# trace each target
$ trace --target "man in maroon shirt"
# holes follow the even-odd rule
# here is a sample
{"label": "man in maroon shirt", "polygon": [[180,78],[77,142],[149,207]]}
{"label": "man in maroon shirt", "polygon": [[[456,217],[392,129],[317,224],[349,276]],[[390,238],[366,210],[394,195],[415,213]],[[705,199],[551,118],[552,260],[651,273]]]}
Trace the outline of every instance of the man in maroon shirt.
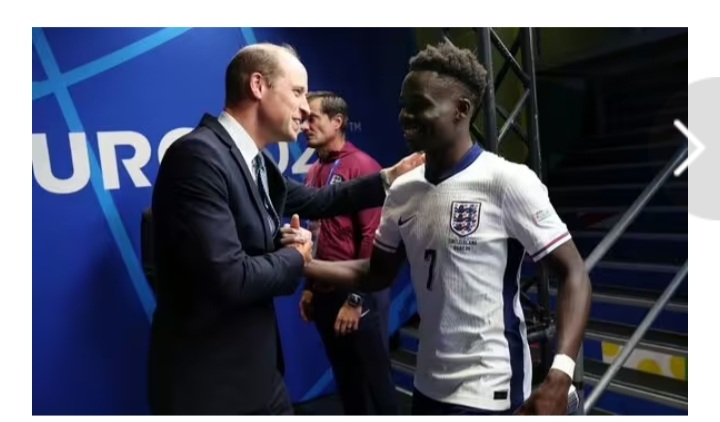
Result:
{"label": "man in maroon shirt", "polygon": [[[396,394],[391,373],[388,342],[389,289],[373,294],[362,294],[358,291],[344,290],[308,280],[300,304],[300,314],[305,321],[314,320],[325,347],[346,414],[397,414]],[[310,112],[305,130],[309,146],[316,149],[319,159],[310,169],[306,178],[306,185],[318,187],[345,181],[377,172],[382,168],[374,159],[357,148],[344,137],[348,122],[348,113],[346,101],[332,92],[308,93]],[[381,208],[373,208],[354,214],[308,223],[316,244],[315,258],[326,260],[344,260],[370,258],[375,233],[380,221]]]}

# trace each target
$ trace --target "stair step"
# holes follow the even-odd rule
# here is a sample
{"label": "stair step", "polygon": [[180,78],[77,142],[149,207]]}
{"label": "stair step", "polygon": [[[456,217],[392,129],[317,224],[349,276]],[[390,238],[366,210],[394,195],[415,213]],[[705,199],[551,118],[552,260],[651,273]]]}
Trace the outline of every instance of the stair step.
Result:
{"label": "stair step", "polygon": [[[688,226],[688,207],[644,207],[628,227],[626,231],[635,232],[645,232],[675,234],[687,234]],[[619,220],[629,207],[564,207],[557,209],[558,214],[571,230],[585,230],[598,229],[610,230]]]}
{"label": "stair step", "polygon": [[[632,81],[632,86],[623,89],[618,86],[616,90],[608,88],[603,90],[606,100],[606,104],[611,105],[620,103],[627,104],[628,96],[641,97],[634,103],[630,102],[629,104],[640,104],[648,98],[659,92],[666,92],[666,98],[679,97],[688,91],[687,76],[683,77],[679,72],[678,74],[674,76],[675,80],[669,80],[660,85],[649,83],[644,83],[643,78],[628,78],[623,82],[628,82]],[[668,105],[666,101],[665,103],[655,103],[656,106]],[[613,111],[613,108],[608,107],[608,111]],[[687,75],[687,67],[684,72]]]}
{"label": "stair step", "polygon": [[[622,368],[615,379],[610,384],[607,391],[601,396],[597,406],[600,414],[633,414],[637,413],[658,414],[682,414],[687,411],[687,383],[680,381],[656,375],[638,372],[632,369]],[[391,357],[393,376],[399,390],[413,391],[413,379],[416,366],[416,355],[410,351],[402,349],[392,351]],[[608,365],[592,359],[584,359],[586,394],[590,392],[593,386],[598,382]]]}
{"label": "stair step", "polygon": [[[602,260],[594,267],[590,275],[595,290],[612,295],[632,294],[640,300],[654,302],[654,298],[660,294],[670,283],[673,277],[677,274],[682,265],[679,265]],[[682,301],[687,302],[687,280],[685,280],[684,293],[679,289],[675,292],[675,297]],[[610,299],[607,303],[621,303]],[[677,311],[683,311],[680,307]]]}
{"label": "stair step", "polygon": [[[601,261],[593,270],[590,275],[594,287],[623,288],[631,287],[630,288],[658,293],[662,292],[670,283],[677,272],[680,266],[657,264],[643,264],[614,261]],[[675,296],[682,297],[687,297],[688,291],[687,279],[678,288]]]}
{"label": "stair step", "polygon": [[[580,185],[573,185],[554,188],[552,193],[569,193],[591,191],[615,191],[636,190],[643,191],[647,186],[646,184],[632,183],[634,184],[626,183],[620,183],[616,184],[590,185],[591,186]],[[683,182],[672,180],[663,186],[663,188],[672,189],[687,189],[688,185],[687,182]]]}
{"label": "stair step", "polygon": [[[593,291],[593,298],[600,302],[614,304],[630,305],[650,309],[655,303],[660,293],[641,289],[622,287],[598,286],[594,286]],[[665,309],[672,312],[687,314],[687,297],[680,296],[676,294],[674,298],[670,300]],[[681,267],[668,266],[667,272],[675,274]],[[556,287],[551,285],[551,293],[556,294]]]}
{"label": "stair step", "polygon": [[[580,186],[567,186],[560,188],[555,188],[550,191],[550,199],[556,207],[587,206],[629,206],[637,199],[647,186],[643,184],[634,184],[630,185],[602,185]],[[688,206],[688,190],[687,183],[679,182],[667,182],[664,186],[660,187],[646,205],[651,206]]]}
{"label": "stair step", "polygon": [[[671,280],[681,269],[681,265],[600,260],[589,274],[593,285],[594,292],[598,294],[617,295],[630,295],[640,301],[650,300],[661,293]],[[642,288],[635,284],[632,280],[652,277],[661,278],[667,277],[668,283],[664,284],[657,283],[660,289]],[[521,276],[525,279],[532,278],[537,272],[539,264],[526,256],[523,261],[521,268]],[[611,280],[600,282],[595,281],[601,269],[603,274],[607,272],[618,280],[614,284]],[[615,300],[611,297],[604,301],[610,303],[629,303],[620,299]],[[676,292],[675,296],[686,302],[687,297]],[[557,284],[557,280],[551,277],[550,282],[551,287]],[[681,312],[681,308],[676,308]]]}
{"label": "stair step", "polygon": [[[682,265],[688,259],[688,241],[687,234],[642,233],[625,232],[611,247],[603,258],[609,261],[638,262],[660,264]],[[608,232],[607,230],[596,230],[594,231],[571,231],[574,242],[583,258],[587,258]]]}
{"label": "stair step", "polygon": [[643,111],[650,109],[657,110],[677,107],[684,104],[687,108],[688,100],[688,96],[687,85],[684,89],[674,90],[668,90],[645,95],[634,95],[621,98],[610,98],[606,103],[606,110],[619,113],[629,113]]}
{"label": "stair step", "polygon": [[[646,333],[623,366],[623,367],[687,382],[687,335],[651,330]],[[611,364],[627,343],[628,339],[633,335],[637,327],[590,320],[587,326],[584,341],[584,357]]]}
{"label": "stair step", "polygon": [[[634,306],[648,309],[653,306],[656,300],[662,292],[631,287],[627,284],[621,286],[601,285],[596,285],[593,281],[593,300],[599,303]],[[590,274],[591,280],[595,270],[599,267],[610,268],[623,269],[627,271],[654,271],[658,273],[670,274],[674,277],[681,268],[681,266],[649,264],[626,263],[607,261],[600,261]],[[680,295],[676,293],[664,309],[674,312],[687,314],[687,296]],[[556,294],[557,290],[557,280],[551,278],[549,283],[551,296]],[[523,278],[528,277],[523,274]],[[535,289],[534,285],[531,289]]]}
{"label": "stair step", "polygon": [[[688,242],[688,235],[684,233],[651,233],[626,231],[622,234],[619,240],[627,239],[630,240],[650,241],[661,242]],[[594,230],[577,230],[572,232],[575,237],[581,237],[600,238],[604,237],[608,234],[608,230]]]}
{"label": "stair step", "polygon": [[[688,336],[686,335],[656,330],[649,330],[640,341],[638,347],[645,349],[680,357],[688,357]],[[606,322],[602,321],[590,320],[586,327],[586,338],[604,341],[612,342],[616,344],[624,345],[627,341],[634,333],[637,327],[628,325]]]}
{"label": "stair step", "polygon": [[[687,380],[686,370],[688,349],[688,339],[685,335],[655,330],[650,330],[643,337],[626,365],[645,359],[653,360],[657,369],[668,374],[664,375]],[[637,327],[600,321],[590,320],[586,328],[585,341],[585,352],[587,357],[611,362],[635,331]],[[413,353],[418,350],[418,329],[413,326],[405,326],[400,332],[400,348]],[[640,365],[641,370],[654,370],[653,365]],[[677,369],[678,364],[682,370]]]}
{"label": "stair step", "polygon": [[607,116],[606,121],[606,130],[623,130],[646,126],[657,125],[672,124],[677,118],[687,123],[688,119],[687,103],[683,108],[678,107],[662,110],[645,110],[640,112],[622,113],[613,113]]}
{"label": "stair step", "polygon": [[678,136],[670,140],[660,141],[649,144],[635,144],[611,145],[611,146],[592,144],[586,146],[580,145],[578,146],[578,150],[571,152],[572,156],[580,158],[587,155],[606,154],[621,154],[628,151],[637,150],[641,151],[648,148],[655,148],[673,146],[673,145],[678,146],[682,145],[682,137]]}
{"label": "stair step", "polygon": [[[412,391],[399,386],[396,387],[399,412],[400,415],[412,415]],[[296,414],[303,415],[338,415],[342,414],[342,406],[338,398],[336,403],[333,408],[334,410],[327,411],[327,405],[321,408],[326,411],[321,413],[317,412],[308,412],[307,410],[301,411],[296,408]],[[591,415],[608,416],[615,415],[615,413],[595,406],[589,413]],[[404,381],[405,384],[409,385],[413,385],[407,381]]]}
{"label": "stair step", "polygon": [[[588,186],[608,184],[640,184],[647,186],[668,164],[669,160],[635,163],[591,165],[584,167],[571,167],[555,169],[549,174],[547,184],[551,192],[557,188],[569,186]],[[687,182],[688,178],[686,171],[682,176],[670,178],[670,180]]]}
{"label": "stair step", "polygon": [[396,386],[407,391],[414,391],[414,384],[413,379],[416,366],[416,356],[413,352],[403,349],[397,349],[391,352],[391,365],[393,372],[393,376]]}
{"label": "stair step", "polygon": [[[645,317],[650,309],[656,302],[660,294],[656,292],[642,290],[593,285],[592,302],[590,313],[590,319],[597,321],[634,326],[638,326]],[[676,295],[669,302],[651,325],[651,329],[687,335],[688,325],[687,298]],[[551,284],[550,289],[550,309],[557,310],[557,288]],[[530,299],[537,302],[538,298],[535,285],[528,290],[527,294]]]}
{"label": "stair step", "polygon": [[400,342],[399,346],[404,349],[410,351],[414,353],[417,352],[419,344],[419,333],[417,327],[411,326],[406,326],[401,329],[400,334]]}
{"label": "stair step", "polygon": [[671,120],[665,124],[651,125],[645,127],[631,128],[610,132],[598,135],[591,139],[587,144],[588,147],[603,147],[630,145],[649,145],[661,142],[680,140],[679,132]]}
{"label": "stair step", "polygon": [[[667,104],[662,106],[642,109],[631,112],[623,111],[623,112],[611,109],[606,114],[607,118],[612,121],[632,121],[645,118],[654,118],[661,116],[663,120],[660,120],[656,123],[660,125],[667,123],[667,119],[670,119],[671,123],[674,119],[682,119],[686,122],[688,107],[687,101],[684,102]],[[652,125],[653,123],[637,126],[639,127]]]}
{"label": "stair step", "polygon": [[[646,416],[650,415],[665,416],[669,416],[674,415],[678,416],[687,415],[687,410],[685,410],[636,397],[631,394],[629,395],[606,390],[595,404],[594,409],[599,408],[614,415],[625,415]],[[589,396],[593,388],[589,383],[586,383],[585,392],[585,397]]]}
{"label": "stair step", "polygon": [[626,163],[664,161],[669,161],[675,152],[683,145],[680,138],[676,140],[664,141],[648,145],[628,145],[604,147],[595,147],[582,149],[568,155],[568,167],[583,167],[591,164],[596,165]]}
{"label": "stair step", "polygon": [[409,391],[400,387],[397,387],[398,395],[397,394],[398,399],[399,415],[412,415],[412,391]]}
{"label": "stair step", "polygon": [[606,416],[611,416],[616,414],[603,409],[597,408],[593,408],[589,413],[589,415]]}
{"label": "stair step", "polygon": [[[646,415],[664,415],[687,414],[688,406],[688,383],[678,380],[625,368],[621,368],[610,383],[606,391],[601,396],[597,403],[598,407],[623,415],[641,414]],[[592,359],[584,359],[584,381],[590,387],[586,391],[591,390],[599,381],[610,365]]]}
{"label": "stair step", "polygon": [[391,352],[392,365],[393,369],[396,369],[402,372],[409,374],[414,374],[416,366],[417,355],[414,352],[403,349],[398,349]]}
{"label": "stair step", "polygon": [[662,69],[657,69],[668,73],[663,74],[659,74],[657,70],[650,72],[646,71],[638,74],[630,74],[623,72],[622,78],[617,79],[610,81],[604,87],[604,92],[607,98],[612,100],[619,99],[625,103],[628,97],[636,96],[639,97],[645,97],[653,95],[659,92],[674,93],[687,92],[687,61],[677,61],[671,65],[666,66]]}
{"label": "stair step", "polygon": [[[640,106],[660,108],[678,104],[681,100],[683,95],[687,96],[688,87],[687,80],[687,76],[683,77],[676,74],[676,80],[669,81],[660,86],[654,86],[648,83],[643,87],[640,86],[639,79],[634,79],[632,87],[621,92],[604,89],[606,109],[610,113],[615,112],[620,110],[618,106],[622,104],[631,107],[640,108]],[[665,100],[665,102],[655,94],[662,93]],[[684,73],[687,74],[687,67]],[[632,98],[635,101],[628,101]]]}
{"label": "stair step", "polygon": [[[399,412],[400,415],[412,415],[412,390],[407,390],[401,387],[396,387]],[[328,411],[321,413],[315,412],[311,413],[306,411],[300,411],[296,409],[296,414],[303,415],[338,415],[342,414],[342,408],[338,398],[337,401],[339,402],[335,405],[334,410]],[[614,413],[607,410],[595,407],[589,413],[590,415],[607,416],[615,415]]]}
{"label": "stair step", "polygon": [[[687,358],[688,350],[688,339],[687,335],[655,330],[649,330],[640,341],[638,348],[645,350],[683,358]],[[594,320],[590,320],[587,325],[585,339],[620,345],[624,345],[637,328],[629,325],[619,324]],[[409,324],[401,329],[400,348],[416,353],[418,345],[418,328]]]}

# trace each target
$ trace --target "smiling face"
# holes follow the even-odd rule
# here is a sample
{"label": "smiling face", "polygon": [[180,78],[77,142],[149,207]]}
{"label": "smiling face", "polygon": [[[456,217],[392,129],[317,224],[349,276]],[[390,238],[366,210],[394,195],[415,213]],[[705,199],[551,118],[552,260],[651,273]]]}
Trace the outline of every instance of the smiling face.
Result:
{"label": "smiling face", "polygon": [[306,69],[298,59],[290,54],[280,51],[277,58],[278,62],[277,72],[271,80],[258,73],[253,74],[251,78],[251,88],[259,103],[259,117],[266,132],[267,138],[280,142],[291,142],[296,140],[302,129],[302,125],[309,114],[309,107],[306,97],[308,86],[308,77]]}
{"label": "smiling face", "polygon": [[471,111],[470,101],[462,96],[462,91],[456,88],[456,84],[449,80],[449,77],[439,75],[433,71],[411,71],[406,77],[403,83],[400,96],[402,107],[399,118],[405,139],[412,151],[430,151],[441,148],[458,139]]}

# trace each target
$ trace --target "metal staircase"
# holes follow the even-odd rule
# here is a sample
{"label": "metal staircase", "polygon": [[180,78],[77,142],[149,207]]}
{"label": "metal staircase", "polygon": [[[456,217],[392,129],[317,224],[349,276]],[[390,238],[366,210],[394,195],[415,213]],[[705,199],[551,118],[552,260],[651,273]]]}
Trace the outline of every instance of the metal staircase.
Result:
{"label": "metal staircase", "polygon": [[[618,222],[631,205],[686,144],[684,137],[672,126],[675,118],[687,123],[687,56],[677,54],[674,61],[655,65],[649,57],[646,67],[638,67],[631,72],[623,72],[603,80],[602,127],[597,128],[598,136],[565,158],[559,167],[549,175],[548,184],[551,197],[570,228],[580,252],[587,258]],[[593,306],[584,344],[585,383],[589,392],[598,382],[687,260],[687,173],[679,177],[669,176],[661,185],[594,268],[590,275],[593,282]],[[684,278],[669,302],[661,310],[615,377],[609,382],[607,392],[598,397],[597,408],[616,414],[687,414],[687,282]]]}

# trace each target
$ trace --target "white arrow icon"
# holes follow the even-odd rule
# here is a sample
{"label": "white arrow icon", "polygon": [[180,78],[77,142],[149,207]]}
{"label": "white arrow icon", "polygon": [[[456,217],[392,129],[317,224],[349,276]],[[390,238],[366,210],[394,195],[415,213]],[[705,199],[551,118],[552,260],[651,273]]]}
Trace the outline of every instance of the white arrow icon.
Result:
{"label": "white arrow icon", "polygon": [[693,162],[702,154],[706,147],[701,143],[697,137],[693,135],[683,123],[679,120],[675,120],[674,123],[675,127],[687,138],[689,142],[695,146],[695,149],[688,157],[679,167],[674,170],[674,175],[677,177],[681,175],[689,166]]}

